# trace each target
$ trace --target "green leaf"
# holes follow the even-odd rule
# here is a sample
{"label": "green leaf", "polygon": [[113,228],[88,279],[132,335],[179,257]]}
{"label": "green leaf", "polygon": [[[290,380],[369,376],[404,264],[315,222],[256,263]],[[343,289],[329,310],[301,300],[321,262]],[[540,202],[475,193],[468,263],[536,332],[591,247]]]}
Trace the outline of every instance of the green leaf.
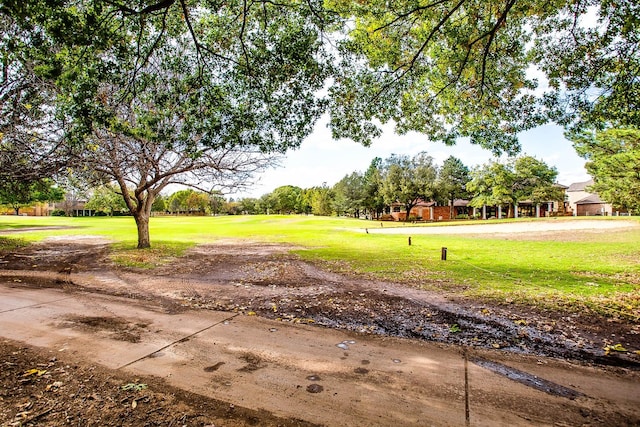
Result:
{"label": "green leaf", "polygon": [[147,385],[143,383],[129,383],[122,386],[121,387],[122,390],[129,391],[140,391],[146,389],[147,389]]}

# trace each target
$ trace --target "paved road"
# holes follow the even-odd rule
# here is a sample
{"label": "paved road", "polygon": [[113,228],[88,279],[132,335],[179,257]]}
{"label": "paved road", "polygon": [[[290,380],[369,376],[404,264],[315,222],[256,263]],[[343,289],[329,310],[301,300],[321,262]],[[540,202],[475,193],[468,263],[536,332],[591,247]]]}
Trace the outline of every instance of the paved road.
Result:
{"label": "paved road", "polygon": [[172,313],[152,304],[130,299],[87,293],[75,293],[52,289],[35,289],[0,283],[0,336],[80,356],[90,362],[136,374],[161,376],[180,388],[253,409],[264,409],[281,416],[298,418],[331,426],[403,426],[450,425],[454,426],[573,425],[640,425],[640,373],[621,370],[608,370],[555,360],[429,344],[425,342],[363,335],[297,324],[291,324],[225,312],[203,311],[179,311]]}

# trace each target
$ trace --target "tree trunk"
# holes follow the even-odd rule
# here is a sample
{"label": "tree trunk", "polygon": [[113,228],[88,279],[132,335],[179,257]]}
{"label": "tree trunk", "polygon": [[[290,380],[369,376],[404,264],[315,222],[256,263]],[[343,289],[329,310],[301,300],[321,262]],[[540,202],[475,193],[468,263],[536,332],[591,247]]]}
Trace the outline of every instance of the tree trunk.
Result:
{"label": "tree trunk", "polygon": [[451,220],[455,219],[454,216],[454,206],[455,198],[452,196],[450,200],[449,218]]}
{"label": "tree trunk", "polygon": [[18,217],[19,213],[20,207],[14,207],[16,217],[17,215]]}
{"label": "tree trunk", "polygon": [[405,205],[406,215],[404,221],[404,222],[408,222],[409,220],[411,209],[416,205],[414,204],[407,204]]}
{"label": "tree trunk", "polygon": [[134,215],[136,223],[138,235],[138,244],[137,248],[140,249],[151,248],[150,242],[149,223],[149,217],[142,213]]}

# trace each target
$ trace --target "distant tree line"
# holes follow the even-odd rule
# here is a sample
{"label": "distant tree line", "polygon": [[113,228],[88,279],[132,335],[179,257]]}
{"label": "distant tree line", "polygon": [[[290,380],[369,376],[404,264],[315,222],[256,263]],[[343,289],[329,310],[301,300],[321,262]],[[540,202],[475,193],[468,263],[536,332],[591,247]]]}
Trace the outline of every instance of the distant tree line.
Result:
{"label": "distant tree line", "polygon": [[[451,156],[438,166],[425,151],[412,156],[394,154],[384,160],[378,157],[373,159],[365,172],[353,171],[332,186],[326,184],[305,189],[291,185],[282,186],[257,198],[226,199],[220,191],[207,192],[184,188],[168,195],[159,194],[155,199],[151,209],[152,214],[179,215],[299,214],[352,216],[358,218],[379,219],[391,205],[401,205],[407,213],[421,201],[434,202],[439,206],[450,206],[452,219],[455,199],[466,199],[469,206],[480,208],[484,206],[508,206],[507,217],[514,217],[514,206],[523,201],[535,203],[564,200],[563,190],[556,185],[557,169],[532,156],[511,157],[501,160],[494,160],[471,169],[458,158]],[[82,188],[81,183],[68,181],[57,185],[51,180],[39,186],[17,188],[6,183],[0,186],[0,205],[13,208],[17,214],[20,208],[38,202],[63,200],[63,196],[88,200],[84,207],[99,215],[117,215],[130,214],[119,186],[114,184],[103,185],[92,189]],[[601,181],[596,180],[595,190],[602,190],[603,196],[610,196]],[[591,171],[601,164],[596,159],[587,164]],[[626,204],[613,197],[605,197],[608,202],[610,198],[616,206]],[[635,141],[637,134],[627,139]],[[632,208],[638,207],[632,203],[626,203]],[[620,176],[615,182],[624,182]]]}
{"label": "distant tree line", "polygon": [[309,188],[288,185],[282,186],[258,198],[225,199],[219,194],[209,195],[191,190],[181,190],[169,196],[160,196],[154,205],[153,211],[178,214],[292,214],[335,215],[378,219],[391,204],[401,204],[408,213],[420,201],[434,201],[440,206],[450,206],[451,210],[456,199],[468,199],[471,206],[478,207],[485,205],[513,204],[525,200],[540,202],[563,200],[564,196],[556,184],[557,170],[534,157],[526,156],[491,162],[470,170],[460,159],[452,156],[439,165],[424,151],[413,156],[403,155],[393,155],[386,159],[374,158],[365,172],[355,171],[346,175],[332,186],[325,184]]}

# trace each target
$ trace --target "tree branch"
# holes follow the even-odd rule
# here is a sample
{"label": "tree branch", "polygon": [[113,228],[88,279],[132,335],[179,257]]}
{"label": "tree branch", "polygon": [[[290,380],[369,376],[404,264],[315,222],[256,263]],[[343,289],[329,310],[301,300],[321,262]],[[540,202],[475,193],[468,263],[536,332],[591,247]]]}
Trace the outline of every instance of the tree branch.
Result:
{"label": "tree branch", "polygon": [[435,2],[424,6],[420,6],[400,14],[396,16],[396,18],[382,26],[376,28],[373,32],[377,32],[384,29],[392,26],[397,22],[406,18],[420,11],[429,9],[444,3],[448,2],[450,0],[439,0]]}
{"label": "tree branch", "polygon": [[484,90],[485,82],[487,61],[489,54],[489,50],[497,32],[500,26],[502,26],[506,19],[509,12],[514,5],[517,0],[509,0],[506,5],[506,6],[501,15],[493,27],[488,33],[489,39],[485,45],[482,62],[481,82],[480,87],[480,99],[482,99],[484,94]]}
{"label": "tree branch", "polygon": [[175,0],[163,0],[157,3],[149,5],[140,10],[136,10],[131,8],[124,4],[114,1],[107,0],[107,4],[108,3],[115,7],[120,11],[132,15],[143,15],[155,12],[161,10],[165,9],[169,9],[175,2]]}
{"label": "tree branch", "polygon": [[405,68],[401,74],[385,85],[371,98],[371,102],[377,99],[392,85],[396,83],[406,76],[413,68],[418,59],[429,44],[434,36],[456,11],[464,4],[466,0],[459,0],[459,2],[444,16],[441,19],[431,30],[425,41],[422,44],[420,48],[413,56],[407,65],[407,63],[400,65],[393,70],[391,74],[395,74],[402,69]]}

